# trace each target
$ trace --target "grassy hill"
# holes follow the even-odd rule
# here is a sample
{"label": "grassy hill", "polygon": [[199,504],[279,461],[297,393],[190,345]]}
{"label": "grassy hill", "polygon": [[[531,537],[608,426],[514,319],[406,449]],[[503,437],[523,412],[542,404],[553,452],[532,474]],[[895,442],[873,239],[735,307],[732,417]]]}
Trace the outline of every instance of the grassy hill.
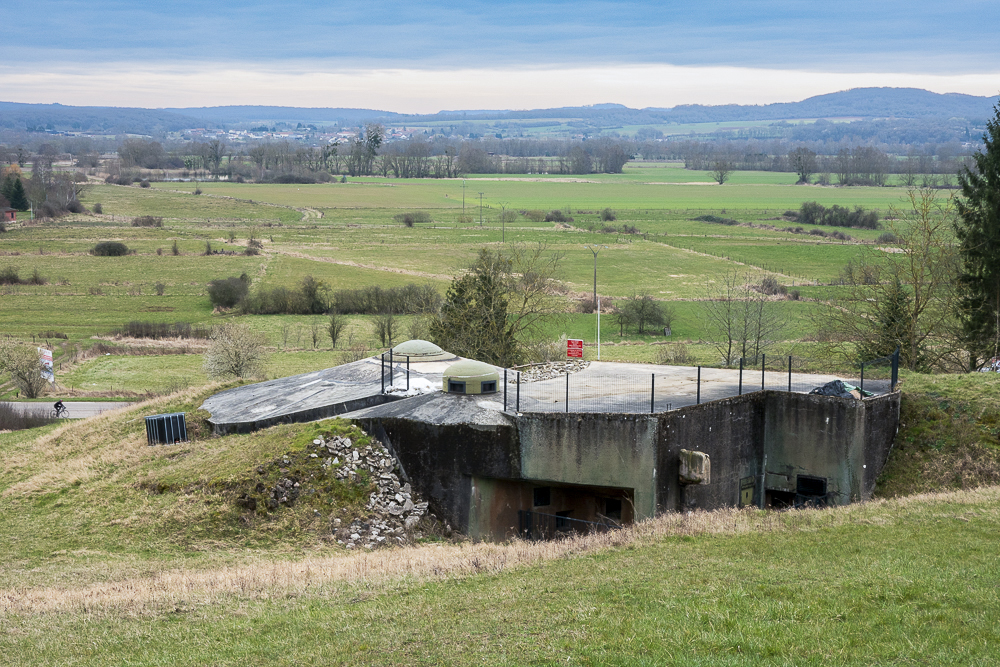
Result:
{"label": "grassy hill", "polygon": [[[82,422],[0,435],[0,535],[4,535],[5,565],[0,571],[0,650],[11,664],[243,665],[248,664],[670,664],[743,665],[994,664],[1000,656],[1000,595],[995,585],[1000,569],[994,541],[1000,527],[1000,487],[973,488],[996,478],[998,378],[981,374],[957,377],[905,376],[902,428],[878,492],[894,498],[829,510],[774,512],[735,510],[667,515],[618,533],[547,543],[475,544],[428,538],[413,546],[349,554],[330,538],[330,519],[360,512],[370,489],[365,483],[343,484],[307,502],[269,512],[247,512],[240,495],[259,482],[269,486],[284,467],[309,474],[309,446],[316,435],[347,434],[364,444],[364,436],[342,421],[280,426],[250,435],[209,437],[196,406],[220,386],[192,389]],[[167,411],[187,411],[193,442],[169,447],[147,447],[142,416]],[[978,474],[941,475],[954,461],[976,460]],[[959,490],[901,497],[919,488]]]}

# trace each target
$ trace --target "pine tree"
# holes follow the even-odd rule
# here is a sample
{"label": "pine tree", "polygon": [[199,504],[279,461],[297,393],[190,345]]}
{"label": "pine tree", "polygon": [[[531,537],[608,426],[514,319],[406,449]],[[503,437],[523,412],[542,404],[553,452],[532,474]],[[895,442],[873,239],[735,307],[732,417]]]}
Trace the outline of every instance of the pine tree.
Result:
{"label": "pine tree", "polygon": [[22,183],[20,177],[15,174],[9,174],[0,187],[0,196],[4,197],[9,201],[9,205],[16,210],[23,211],[28,209],[29,205],[25,191]]}
{"label": "pine tree", "polygon": [[974,154],[975,171],[966,167],[959,176],[962,196],[957,201],[959,217],[956,227],[962,266],[959,282],[961,294],[958,304],[958,315],[962,322],[965,344],[970,354],[970,370],[975,369],[986,359],[1000,355],[1000,103],[994,107],[994,117],[987,122],[987,131],[983,138],[985,149]]}
{"label": "pine tree", "polygon": [[21,211],[29,210],[29,202],[24,187],[20,178],[15,176],[13,179],[13,186],[11,190],[11,194],[8,198],[11,203],[11,207]]}

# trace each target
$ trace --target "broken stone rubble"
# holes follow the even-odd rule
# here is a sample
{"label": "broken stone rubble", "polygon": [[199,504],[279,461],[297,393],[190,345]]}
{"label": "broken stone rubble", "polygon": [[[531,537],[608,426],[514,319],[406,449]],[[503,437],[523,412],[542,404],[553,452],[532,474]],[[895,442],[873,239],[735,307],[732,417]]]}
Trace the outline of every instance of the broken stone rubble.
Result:
{"label": "broken stone rubble", "polygon": [[407,540],[407,533],[415,529],[421,518],[427,514],[428,502],[416,502],[410,483],[402,484],[394,471],[398,463],[378,441],[361,449],[356,448],[350,438],[335,436],[329,440],[315,439],[312,444],[318,449],[318,456],[325,459],[322,465],[328,468],[340,465],[333,474],[339,479],[358,481],[360,475],[365,474],[376,486],[376,490],[370,494],[366,509],[375,516],[366,520],[356,519],[344,528],[340,519],[334,519],[331,526],[340,543],[350,549],[359,547],[369,549],[389,544],[401,544]]}

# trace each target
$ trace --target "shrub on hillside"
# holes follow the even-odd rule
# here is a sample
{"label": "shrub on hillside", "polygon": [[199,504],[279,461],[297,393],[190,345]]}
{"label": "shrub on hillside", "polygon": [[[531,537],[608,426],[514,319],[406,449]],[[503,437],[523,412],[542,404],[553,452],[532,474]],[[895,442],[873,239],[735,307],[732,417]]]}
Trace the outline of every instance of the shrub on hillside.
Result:
{"label": "shrub on hillside", "polygon": [[163,227],[163,217],[148,216],[140,216],[132,219],[131,226],[136,227]]}
{"label": "shrub on hillside", "polygon": [[408,227],[412,227],[416,224],[421,223],[428,223],[432,221],[431,217],[428,213],[421,211],[401,213],[394,216],[395,222],[402,224]]}
{"label": "shrub on hillside", "polygon": [[547,222],[560,222],[562,223],[573,222],[573,218],[565,215],[563,211],[559,210],[554,210],[547,214],[546,215],[544,221]]}
{"label": "shrub on hillside", "polygon": [[213,306],[221,308],[233,308],[245,299],[249,291],[249,279],[245,273],[238,277],[232,277],[210,281],[208,285],[208,295]]}
{"label": "shrub on hillside", "polygon": [[[794,219],[800,223],[817,225],[869,229],[878,229],[880,226],[878,213],[874,211],[867,211],[858,206],[853,210],[837,205],[827,208],[817,202],[804,202]],[[795,212],[787,211],[786,216]]]}
{"label": "shrub on hillside", "polygon": [[124,256],[130,254],[130,249],[124,243],[108,241],[96,244],[91,250],[89,254],[96,256]]}

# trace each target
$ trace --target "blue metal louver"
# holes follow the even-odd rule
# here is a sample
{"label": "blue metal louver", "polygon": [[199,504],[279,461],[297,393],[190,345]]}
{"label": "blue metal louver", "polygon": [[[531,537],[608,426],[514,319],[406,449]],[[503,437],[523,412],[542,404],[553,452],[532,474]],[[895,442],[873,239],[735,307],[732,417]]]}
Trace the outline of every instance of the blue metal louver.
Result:
{"label": "blue metal louver", "polygon": [[149,416],[145,417],[148,445],[162,444],[172,444],[187,440],[185,412]]}

